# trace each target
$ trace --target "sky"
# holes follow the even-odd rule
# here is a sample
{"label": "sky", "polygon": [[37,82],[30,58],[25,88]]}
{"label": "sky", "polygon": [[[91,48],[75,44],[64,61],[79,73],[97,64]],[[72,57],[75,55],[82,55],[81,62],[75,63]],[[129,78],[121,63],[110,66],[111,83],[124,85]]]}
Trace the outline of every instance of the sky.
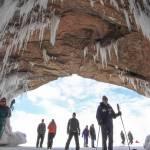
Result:
{"label": "sky", "polygon": [[[125,127],[126,132],[131,131],[134,138],[134,143],[137,139],[140,143],[137,145],[143,145],[145,138],[150,132],[149,121],[150,123],[150,98],[148,98],[138,94],[138,93],[123,87],[101,82],[97,82],[96,80],[88,79],[74,74],[67,77],[59,78],[44,85],[34,90],[30,91],[18,96],[16,99],[15,108],[12,114],[11,121],[12,131],[20,131],[26,134],[27,138],[27,142],[24,146],[35,146],[37,135],[37,127],[43,117],[47,127],[51,119],[55,119],[57,126],[57,132],[54,140],[53,147],[64,147],[68,137],[67,132],[67,126],[68,120],[72,117],[72,113],[76,111],[76,116],[79,121],[81,130],[81,134],[86,125],[90,126],[93,122],[97,133],[98,133],[98,125],[96,119],[96,111],[98,106],[101,101],[103,95],[107,95],[109,104],[113,107],[114,110],[117,114],[117,104],[119,104],[121,109],[122,115],[122,119]],[[117,116],[117,118],[113,120],[114,124],[114,145],[117,146],[121,145],[120,132],[123,128],[121,118]],[[43,146],[46,147],[47,139],[47,131],[45,137]],[[83,147],[83,139],[80,134],[80,146]],[[73,138],[69,147],[74,147],[74,140]],[[99,142],[99,146],[101,146],[101,131],[100,133]],[[90,138],[89,140],[89,147],[90,145]]]}

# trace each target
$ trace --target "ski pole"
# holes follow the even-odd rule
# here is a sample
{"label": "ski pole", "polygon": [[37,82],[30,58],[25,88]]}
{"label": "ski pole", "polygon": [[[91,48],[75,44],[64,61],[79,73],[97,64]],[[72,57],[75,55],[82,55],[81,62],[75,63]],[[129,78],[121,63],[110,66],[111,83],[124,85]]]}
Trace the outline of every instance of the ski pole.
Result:
{"label": "ski pole", "polygon": [[[130,150],[129,142],[128,139],[125,128],[121,114],[120,117],[124,131],[126,139],[127,139],[128,149]],[[120,112],[120,108],[118,103],[117,106],[118,112]]]}
{"label": "ski pole", "polygon": [[96,150],[97,150],[98,146],[99,139],[100,129],[100,124],[99,127],[97,140]]}

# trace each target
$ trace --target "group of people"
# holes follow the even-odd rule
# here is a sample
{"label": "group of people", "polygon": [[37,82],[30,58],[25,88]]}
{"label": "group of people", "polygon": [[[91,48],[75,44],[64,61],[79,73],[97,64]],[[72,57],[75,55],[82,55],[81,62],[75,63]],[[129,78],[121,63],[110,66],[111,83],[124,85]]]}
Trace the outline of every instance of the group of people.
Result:
{"label": "group of people", "polygon": [[94,126],[94,124],[92,124],[88,130],[88,125],[86,125],[86,126],[82,133],[82,137],[84,138],[84,147],[88,147],[88,139],[90,136],[91,140],[91,147],[94,148],[95,148],[94,143],[94,142],[96,139],[96,134]]}
{"label": "group of people", "polygon": [[[120,109],[116,114],[110,104],[108,104],[108,98],[105,96],[102,97],[102,102],[100,102],[100,104],[97,109],[96,116],[96,117],[99,127],[101,127],[102,141],[102,150],[113,150],[113,119],[121,115]],[[78,119],[76,118],[76,114],[75,111],[72,115],[72,118],[69,119],[67,126],[67,130],[68,138],[65,146],[65,150],[68,150],[72,137],[74,136],[76,146],[76,150],[79,150],[80,148],[79,143],[80,127]],[[94,140],[96,140],[96,135],[94,125],[93,123],[90,127],[90,130],[88,130],[88,126],[86,126],[82,133],[82,135],[84,138],[84,146],[87,147],[88,145],[88,139],[89,133],[90,131],[91,141],[91,146],[94,147]],[[52,148],[53,138],[55,137],[56,131],[56,125],[54,121],[54,119],[52,119],[52,120],[48,127],[49,131],[48,133],[48,137],[47,148],[50,149]],[[39,141],[41,138],[40,145],[40,147],[42,147],[44,136],[46,129],[45,124],[43,119],[42,122],[38,127],[38,134],[36,147],[38,147],[39,145]],[[52,122],[55,124],[52,128],[49,128],[49,127]],[[108,147],[107,144],[107,138],[108,140]],[[40,125],[42,128],[44,129],[40,129]]]}
{"label": "group of people", "polygon": [[[133,144],[133,136],[130,130],[127,135],[129,137],[127,137],[129,141],[128,142],[127,140],[128,144]],[[122,142],[120,143],[125,144],[125,135],[123,131],[122,130],[120,134],[122,141]]]}
{"label": "group of people", "polygon": [[[48,134],[47,145],[47,149],[51,149],[53,144],[53,140],[56,134],[56,131],[57,127],[54,119],[52,119],[47,128],[48,130]],[[37,130],[37,134],[38,132],[37,137],[36,148],[40,147],[41,149],[42,147],[45,135],[46,129],[46,124],[44,123],[44,119],[42,119],[41,123],[38,125]]]}

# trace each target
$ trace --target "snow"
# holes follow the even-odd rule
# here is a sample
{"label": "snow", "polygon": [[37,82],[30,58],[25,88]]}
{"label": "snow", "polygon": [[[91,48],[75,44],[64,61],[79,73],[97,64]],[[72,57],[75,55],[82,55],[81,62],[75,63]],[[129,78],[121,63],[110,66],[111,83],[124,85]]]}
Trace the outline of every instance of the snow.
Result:
{"label": "snow", "polygon": [[[48,150],[45,148],[38,148],[38,149],[34,147],[1,147],[0,146],[1,150]],[[128,150],[128,147],[124,146],[117,146],[119,147],[114,147],[114,149],[112,150]],[[140,150],[144,150],[144,148],[142,147],[133,147],[132,145],[131,150],[135,149]],[[96,149],[88,148],[80,148],[80,150],[94,150]],[[64,148],[54,148],[51,150],[64,150]],[[70,150],[75,150],[75,148],[70,148]],[[102,149],[98,147],[97,150],[102,150]]]}
{"label": "snow", "polygon": [[13,146],[17,146],[17,145],[26,143],[26,136],[25,134],[18,131],[14,132],[12,132],[12,129],[10,125],[10,118],[7,118],[5,127],[2,137],[0,139],[0,145],[6,145]]}

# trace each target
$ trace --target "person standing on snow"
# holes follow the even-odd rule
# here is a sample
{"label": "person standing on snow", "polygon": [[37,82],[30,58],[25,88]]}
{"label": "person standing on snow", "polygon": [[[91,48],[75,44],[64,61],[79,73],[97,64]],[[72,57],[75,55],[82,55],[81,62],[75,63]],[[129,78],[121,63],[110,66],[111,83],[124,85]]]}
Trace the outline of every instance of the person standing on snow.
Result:
{"label": "person standing on snow", "polygon": [[125,136],[122,130],[120,134],[122,141],[122,142],[120,143],[125,144]]}
{"label": "person standing on snow", "polygon": [[121,115],[121,112],[115,113],[113,109],[108,103],[108,98],[105,96],[102,97],[102,102],[100,104],[97,109],[96,117],[99,125],[101,126],[102,140],[102,150],[107,150],[107,146],[106,141],[107,143],[107,137],[109,141],[108,146],[108,150],[113,150],[113,118],[115,118],[120,115]]}
{"label": "person standing on snow", "polygon": [[94,148],[95,148],[94,143],[94,142],[96,139],[96,135],[94,125],[93,123],[90,127],[90,131],[91,143],[91,147]]}
{"label": "person standing on snow", "polygon": [[37,137],[36,148],[38,148],[39,146],[39,142],[40,140],[40,148],[42,148],[43,143],[45,135],[46,127],[45,122],[44,124],[44,119],[42,119],[41,123],[38,125],[37,130],[37,135],[38,133]]}
{"label": "person standing on snow", "polygon": [[76,150],[79,150],[80,149],[79,144],[79,140],[78,136],[80,135],[80,128],[78,119],[76,119],[76,113],[74,112],[71,119],[69,119],[67,127],[67,134],[69,134],[69,136],[65,146],[65,150],[68,150],[70,143],[71,140],[74,135],[76,146]]}
{"label": "person standing on snow", "polygon": [[89,132],[88,125],[86,125],[86,126],[82,133],[82,137],[84,138],[84,147],[88,147],[88,142]]}
{"label": "person standing on snow", "polygon": [[49,149],[51,149],[53,144],[53,138],[55,137],[56,133],[56,131],[57,127],[55,122],[53,118],[52,121],[49,123],[48,128],[48,136],[47,149],[51,148]]}
{"label": "person standing on snow", "polygon": [[0,99],[0,140],[3,134],[6,123],[6,119],[10,117],[11,115],[11,111],[9,107],[7,106],[6,102],[6,98],[4,97]]}
{"label": "person standing on snow", "polygon": [[130,130],[128,133],[129,144],[133,144],[133,136]]}

